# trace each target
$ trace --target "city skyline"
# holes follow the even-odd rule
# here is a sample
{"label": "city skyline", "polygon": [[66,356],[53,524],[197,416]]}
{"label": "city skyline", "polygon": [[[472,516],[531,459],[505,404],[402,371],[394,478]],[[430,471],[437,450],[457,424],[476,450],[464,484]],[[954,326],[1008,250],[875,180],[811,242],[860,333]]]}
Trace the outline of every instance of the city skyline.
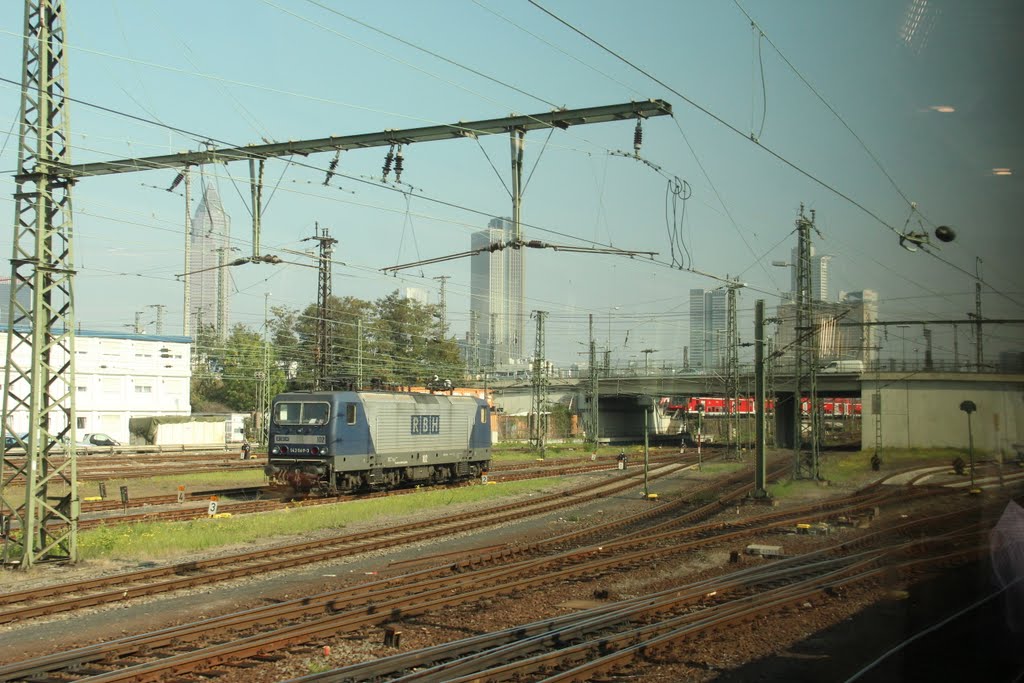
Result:
{"label": "city skyline", "polygon": [[[616,6],[557,10],[570,23],[634,64],[644,64],[653,79],[524,3],[495,13],[471,4],[456,24],[418,3],[400,3],[401,13],[367,5],[357,12],[366,26],[301,2],[256,6],[249,18],[259,30],[286,30],[295,49],[251,52],[242,37],[216,29],[235,20],[231,7],[185,1],[177,11],[149,3],[109,6],[67,5],[69,146],[75,164],[429,126],[657,98],[671,103],[674,116],[646,119],[636,142],[634,120],[529,132],[523,140],[521,221],[530,238],[563,244],[656,251],[651,260],[530,250],[530,280],[524,284],[523,356],[533,352],[532,310],[547,310],[546,355],[566,366],[576,362],[592,314],[616,362],[644,362],[644,348],[660,349],[650,360],[680,361],[688,342],[686,292],[739,279],[738,331],[749,338],[755,298],[771,301],[789,291],[792,274],[770,263],[791,258],[793,221],[801,203],[817,213],[817,253],[828,254],[827,298],[868,287],[878,292],[881,318],[962,320],[975,310],[976,280],[986,318],[1020,318],[1023,286],[1014,257],[1021,252],[1019,130],[1009,115],[1021,95],[1012,71],[1021,47],[1006,34],[1017,12],[969,3],[928,1],[933,18],[928,44],[906,38],[907,3],[778,5],[760,0],[744,6],[768,39],[760,60],[751,52],[752,22],[734,5],[639,4],[647,13]],[[381,174],[388,148],[346,149],[334,167],[332,151],[265,161],[261,252],[282,256],[281,264],[253,263],[224,270],[230,293],[229,322],[259,329],[266,304],[300,310],[317,299],[316,270],[301,253],[317,220],[337,230],[334,292],[371,301],[402,287],[423,287],[437,301],[439,274],[447,280],[448,328],[457,336],[470,329],[471,271],[456,261],[385,276],[384,266],[465,251],[470,235],[494,216],[511,215],[508,135],[468,136],[404,145],[401,180]],[[164,304],[168,331],[184,319],[182,281],[183,213],[196,214],[201,173],[218,188],[223,208],[235,221],[229,259],[252,255],[250,169],[233,162],[193,167],[192,205],[184,208],[177,167],[78,179],[74,191],[75,322],[89,329],[121,330],[150,305]],[[342,88],[324,88],[322,74],[299,66],[323,59],[366,66]],[[926,342],[921,324],[879,338],[883,358],[911,354]],[[22,18],[12,11],[4,17],[0,53],[12,65],[22,60]],[[904,230],[932,235],[939,224],[955,227],[957,240],[910,251],[899,244]],[[963,355],[971,338],[962,324],[958,333],[932,326],[935,354]],[[984,327],[986,357],[1014,347],[1018,328]],[[0,148],[0,168],[17,167],[16,130]],[[20,89],[11,83],[0,91],[11,112],[18,110]],[[373,30],[373,25],[450,60],[445,62]],[[685,75],[660,65],[699,62],[710,67]],[[507,45],[523,60],[514,70],[493,44]],[[13,173],[6,173],[2,197],[12,206]],[[826,24],[849,27],[838,36],[819,31]]]}

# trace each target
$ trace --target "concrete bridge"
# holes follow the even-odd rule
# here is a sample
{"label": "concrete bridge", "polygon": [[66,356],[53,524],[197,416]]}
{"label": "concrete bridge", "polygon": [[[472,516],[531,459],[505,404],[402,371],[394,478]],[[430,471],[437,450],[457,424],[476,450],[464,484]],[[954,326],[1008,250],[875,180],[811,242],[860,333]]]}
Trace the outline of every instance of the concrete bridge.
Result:
{"label": "concrete bridge", "polygon": [[[968,415],[959,409],[963,400],[973,401],[977,408],[970,418],[975,449],[1014,455],[1015,445],[1024,443],[1024,374],[1008,374],[965,372],[871,372],[860,374],[819,373],[817,380],[819,397],[856,397],[862,401],[862,448],[874,448],[877,420],[881,448],[968,448]],[[642,438],[643,410],[636,401],[636,396],[725,396],[726,385],[722,375],[652,375],[603,378],[598,382],[600,437],[633,436]],[[794,419],[793,376],[775,376],[773,386],[775,432],[778,446],[792,445]],[[487,387],[496,405],[511,414],[526,414],[532,410],[532,386],[521,381],[492,383]],[[587,381],[583,379],[551,379],[548,398],[582,414],[587,408]],[[752,396],[754,383],[752,375],[740,375],[740,395]]]}

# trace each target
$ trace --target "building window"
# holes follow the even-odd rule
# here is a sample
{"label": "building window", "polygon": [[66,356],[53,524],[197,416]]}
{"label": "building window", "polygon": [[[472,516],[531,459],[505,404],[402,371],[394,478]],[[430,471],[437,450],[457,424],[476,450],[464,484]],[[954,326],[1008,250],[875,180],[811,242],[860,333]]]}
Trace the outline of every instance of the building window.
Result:
{"label": "building window", "polygon": [[76,424],[78,429],[85,429],[87,424],[87,417],[76,417]]}
{"label": "building window", "polygon": [[77,386],[77,388],[76,388],[78,393],[83,393],[87,391],[87,387],[85,386]]}
{"label": "building window", "polygon": [[135,393],[152,393],[152,385],[135,385]]}

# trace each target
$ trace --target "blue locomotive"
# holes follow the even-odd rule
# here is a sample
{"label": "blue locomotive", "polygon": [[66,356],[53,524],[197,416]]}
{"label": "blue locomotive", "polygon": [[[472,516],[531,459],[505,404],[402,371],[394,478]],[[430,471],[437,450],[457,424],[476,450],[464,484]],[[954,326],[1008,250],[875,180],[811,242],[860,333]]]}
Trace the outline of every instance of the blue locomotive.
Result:
{"label": "blue locomotive", "polygon": [[423,393],[376,391],[309,391],[278,394],[272,401],[266,474],[273,482],[286,485],[298,491],[347,492],[449,482],[477,477],[486,472],[491,458],[490,409],[486,401],[472,397]]}

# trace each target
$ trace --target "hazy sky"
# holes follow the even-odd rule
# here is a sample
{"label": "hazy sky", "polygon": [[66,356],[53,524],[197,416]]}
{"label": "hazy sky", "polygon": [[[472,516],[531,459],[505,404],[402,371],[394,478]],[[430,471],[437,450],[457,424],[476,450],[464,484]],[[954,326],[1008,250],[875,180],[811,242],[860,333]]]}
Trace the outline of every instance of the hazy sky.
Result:
{"label": "hazy sky", "polygon": [[[527,308],[548,310],[548,355],[563,365],[581,360],[590,312],[602,347],[609,340],[616,361],[643,360],[642,348],[655,348],[650,362],[680,362],[687,339],[687,291],[722,283],[694,272],[737,277],[750,286],[740,297],[740,335],[751,337],[753,301],[764,297],[771,306],[789,286],[789,271],[770,264],[789,257],[799,204],[816,209],[819,253],[832,254],[830,291],[877,289],[883,319],[963,318],[974,309],[975,259],[982,258],[985,316],[1024,318],[1021,230],[1021,47],[1011,34],[1024,18],[1019,2],[922,0],[734,2],[538,0],[539,4],[607,48],[607,52],[529,2],[487,0],[369,3],[298,0],[149,1],[143,0],[67,0],[69,93],[84,102],[70,105],[74,163],[196,150],[203,140],[233,145],[345,135],[658,98],[670,101],[676,115],[645,121],[641,162],[613,153],[634,151],[632,120],[527,135],[523,220],[526,238],[660,252],[655,261],[536,251],[527,252]],[[436,302],[439,275],[447,275],[450,328],[460,337],[468,326],[469,259],[384,276],[381,267],[467,250],[471,234],[494,216],[510,215],[508,137],[418,143],[405,149],[404,185],[379,182],[385,149],[345,152],[330,188],[322,185],[331,154],[267,162],[262,251],[302,260],[281,250],[309,250],[317,221],[338,239],[333,293],[373,299],[401,287],[425,287]],[[166,304],[167,333],[181,331],[184,196],[164,191],[176,174],[169,169],[81,180],[74,193],[77,318],[86,328],[121,331],[152,304]],[[297,266],[248,265],[232,269],[232,321],[262,326],[265,292],[273,305],[304,306],[316,299],[316,270]],[[13,218],[13,184],[22,46],[22,12],[0,13],[0,200]],[[205,168],[205,182],[217,184],[232,219],[232,239],[241,256],[251,253],[247,163]],[[953,225],[959,238],[930,255],[901,250],[896,235],[911,217],[909,229]],[[1019,347],[1020,327],[993,328],[986,349]],[[666,189],[672,176],[688,183],[690,199],[673,202]],[[898,352],[901,339],[893,329],[883,356]],[[937,331],[937,356],[949,352],[950,339]],[[922,340],[918,327],[905,331],[912,347]],[[672,229],[678,232],[676,266],[672,268]],[[0,247],[10,254],[10,229]],[[961,354],[971,340],[961,329]]]}

